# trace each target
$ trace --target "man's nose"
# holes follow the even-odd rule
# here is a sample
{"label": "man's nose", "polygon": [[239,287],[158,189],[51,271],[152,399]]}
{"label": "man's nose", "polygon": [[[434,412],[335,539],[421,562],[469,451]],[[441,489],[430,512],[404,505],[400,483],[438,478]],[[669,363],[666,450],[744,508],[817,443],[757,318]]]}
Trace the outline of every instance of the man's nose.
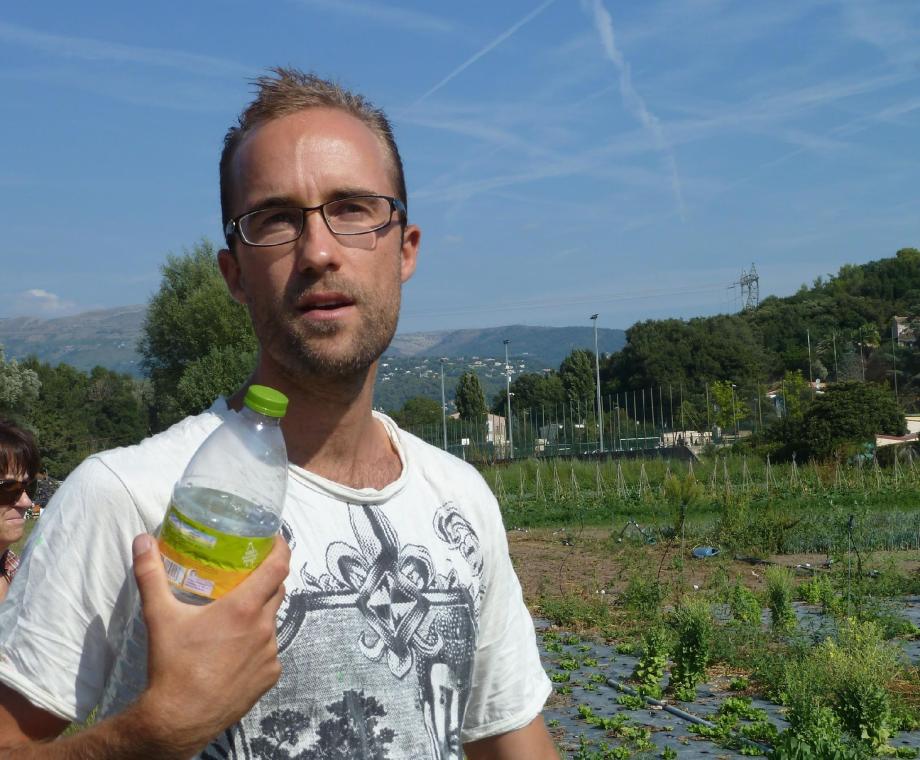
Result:
{"label": "man's nose", "polygon": [[329,269],[338,269],[341,264],[342,247],[336,236],[330,230],[320,209],[306,212],[303,232],[295,243],[295,250],[298,267],[301,271],[323,271]]}

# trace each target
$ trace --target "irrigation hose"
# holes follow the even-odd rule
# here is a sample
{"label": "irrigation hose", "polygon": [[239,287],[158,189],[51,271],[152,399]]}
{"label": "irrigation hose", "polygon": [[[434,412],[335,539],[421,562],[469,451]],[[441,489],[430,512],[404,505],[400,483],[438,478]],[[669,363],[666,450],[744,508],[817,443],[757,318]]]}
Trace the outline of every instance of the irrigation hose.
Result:
{"label": "irrigation hose", "polygon": [[[646,695],[639,694],[634,688],[610,678],[606,678],[606,683],[615,689],[631,695],[643,698],[646,703],[659,708],[685,721],[713,729],[719,728],[712,722],[669,704]],[[732,730],[731,732],[732,738],[745,745],[753,747],[765,753],[769,753],[772,748],[766,745],[743,736]]]}

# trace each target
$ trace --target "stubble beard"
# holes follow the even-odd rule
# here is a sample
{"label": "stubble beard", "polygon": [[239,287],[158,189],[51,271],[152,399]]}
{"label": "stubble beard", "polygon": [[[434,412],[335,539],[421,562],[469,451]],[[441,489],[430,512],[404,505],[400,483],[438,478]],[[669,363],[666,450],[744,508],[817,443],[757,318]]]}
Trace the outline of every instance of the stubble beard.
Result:
{"label": "stubble beard", "polygon": [[296,383],[311,379],[346,381],[361,381],[390,344],[397,328],[401,297],[400,283],[384,292],[370,293],[352,286],[342,287],[326,279],[322,288],[346,293],[353,299],[361,317],[356,328],[350,330],[337,321],[307,322],[296,305],[306,289],[301,286],[289,290],[281,300],[268,303],[250,303],[250,315],[262,351],[268,353],[274,362]]}

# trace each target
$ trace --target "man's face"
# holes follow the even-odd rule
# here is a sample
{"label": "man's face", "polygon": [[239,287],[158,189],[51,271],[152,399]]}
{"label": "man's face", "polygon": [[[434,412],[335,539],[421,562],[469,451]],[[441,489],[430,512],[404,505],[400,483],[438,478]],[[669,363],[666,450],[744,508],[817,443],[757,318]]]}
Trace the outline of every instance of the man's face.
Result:
{"label": "man's face", "polygon": [[[418,229],[410,224],[402,235],[397,213],[390,225],[373,233],[345,236],[332,234],[319,211],[308,213],[303,234],[293,243],[263,248],[247,246],[237,238],[233,253],[221,251],[218,260],[233,297],[248,307],[261,348],[261,367],[275,367],[292,377],[312,376],[336,378],[360,375],[375,362],[392,340],[398,320],[401,286],[414,272],[420,235]],[[396,195],[390,163],[380,139],[359,120],[337,109],[314,108],[289,115],[257,127],[239,146],[231,164],[232,197],[231,214],[236,216],[271,205],[314,206],[342,196],[365,194]]]}

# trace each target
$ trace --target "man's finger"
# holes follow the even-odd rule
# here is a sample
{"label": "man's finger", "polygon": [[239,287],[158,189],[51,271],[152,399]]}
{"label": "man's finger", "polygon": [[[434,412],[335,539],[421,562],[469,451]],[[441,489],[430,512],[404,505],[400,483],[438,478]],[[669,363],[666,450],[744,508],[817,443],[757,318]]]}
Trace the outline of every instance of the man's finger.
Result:
{"label": "man's finger", "polygon": [[271,600],[276,594],[289,573],[290,549],[282,536],[277,535],[272,549],[263,562],[238,586],[226,596],[242,595],[253,596],[262,604]]}
{"label": "man's finger", "polygon": [[142,534],[135,537],[132,547],[134,558],[133,566],[135,578],[139,589],[143,613],[149,629],[151,620],[156,618],[156,611],[173,600],[167,579],[164,566],[154,538],[148,534]]}

